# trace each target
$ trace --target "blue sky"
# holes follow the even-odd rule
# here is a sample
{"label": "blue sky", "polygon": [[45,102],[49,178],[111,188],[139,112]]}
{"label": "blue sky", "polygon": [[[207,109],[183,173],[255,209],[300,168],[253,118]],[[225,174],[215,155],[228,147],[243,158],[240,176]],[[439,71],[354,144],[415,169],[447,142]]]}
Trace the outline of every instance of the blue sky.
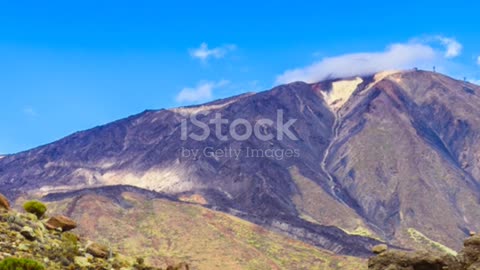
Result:
{"label": "blue sky", "polygon": [[296,80],[315,81],[328,75],[342,76],[373,71],[379,68],[399,68],[417,66],[430,69],[434,64],[440,71],[459,78],[465,76],[472,81],[480,79],[480,41],[478,18],[480,4],[475,1],[340,1],[281,1],[258,3],[260,1],[168,1],[98,1],[0,1],[0,153],[15,153],[56,140],[76,131],[86,129],[150,109],[158,109],[198,103],[245,92],[265,90],[276,84]]}

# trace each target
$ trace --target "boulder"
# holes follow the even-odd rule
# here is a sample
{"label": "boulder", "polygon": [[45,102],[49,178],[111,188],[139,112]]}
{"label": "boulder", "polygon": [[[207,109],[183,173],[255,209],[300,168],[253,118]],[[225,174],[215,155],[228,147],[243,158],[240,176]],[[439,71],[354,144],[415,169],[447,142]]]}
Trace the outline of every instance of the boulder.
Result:
{"label": "boulder", "polygon": [[458,256],[463,264],[468,267],[476,264],[480,262],[480,235],[474,235],[464,241],[464,249],[460,252]]}
{"label": "boulder", "polygon": [[0,209],[3,209],[10,210],[10,204],[7,198],[1,194],[0,195]]}
{"label": "boulder", "polygon": [[82,257],[79,256],[75,257],[74,258],[74,262],[76,266],[80,268],[85,269],[91,266],[91,264],[86,257]]}
{"label": "boulder", "polygon": [[26,252],[30,250],[29,246],[28,246],[24,243],[22,243],[18,245],[17,250]]}
{"label": "boulder", "polygon": [[386,251],[375,257],[369,259],[368,264],[368,269],[371,270],[386,270],[384,269],[395,270],[441,270],[450,265],[451,258],[447,256],[440,254],[435,254],[427,252],[414,252],[392,251]]}
{"label": "boulder", "polygon": [[91,244],[87,246],[87,253],[88,253],[97,258],[104,258],[104,259],[108,258],[110,253],[110,249],[107,247],[103,245],[95,243],[91,243]]}
{"label": "boulder", "polygon": [[388,246],[384,244],[379,244],[381,245],[377,245],[372,248],[372,252],[375,254],[380,254],[387,251],[388,250]]}
{"label": "boulder", "polygon": [[476,262],[478,263],[475,263],[469,266],[467,270],[480,270],[480,262]]}
{"label": "boulder", "polygon": [[73,220],[67,217],[63,216],[54,216],[56,217],[52,217],[45,223],[45,227],[50,230],[56,230],[60,229],[65,232],[65,231],[69,231],[74,229],[78,226],[77,225]]}
{"label": "boulder", "polygon": [[22,236],[23,236],[28,240],[32,241],[36,240],[36,236],[33,229],[31,227],[25,226],[24,226],[20,232]]}

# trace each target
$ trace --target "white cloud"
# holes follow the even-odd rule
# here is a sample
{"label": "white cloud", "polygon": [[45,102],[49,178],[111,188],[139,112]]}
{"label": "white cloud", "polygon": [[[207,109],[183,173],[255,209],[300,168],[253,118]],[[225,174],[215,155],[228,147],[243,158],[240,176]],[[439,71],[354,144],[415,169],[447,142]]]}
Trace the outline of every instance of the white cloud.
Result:
{"label": "white cloud", "polygon": [[441,44],[445,46],[446,50],[444,56],[447,58],[454,58],[460,55],[462,51],[463,47],[463,45],[456,40],[455,39],[441,36],[437,36],[436,39],[441,42]]}
{"label": "white cloud", "polygon": [[27,116],[31,117],[35,117],[39,115],[38,114],[35,109],[34,109],[31,107],[26,107],[24,108],[23,109],[23,113]]}
{"label": "white cloud", "polygon": [[412,68],[416,66],[421,66],[435,59],[437,54],[433,48],[427,45],[416,43],[408,43],[406,44],[393,44],[386,48],[386,50],[379,52],[355,53],[342,55],[333,57],[327,57],[308,66],[291,70],[288,70],[276,78],[276,83],[287,83],[295,81],[316,82],[330,78],[339,78],[346,77],[367,75],[386,70],[394,70]]}
{"label": "white cloud", "polygon": [[227,53],[236,49],[236,45],[227,45],[210,49],[208,48],[208,44],[204,42],[204,43],[201,44],[199,48],[189,50],[191,57],[199,59],[203,61],[209,60],[207,59],[211,57],[214,58],[223,58]]}
{"label": "white cloud", "polygon": [[480,65],[480,56],[478,56],[477,60],[477,64]]}
{"label": "white cloud", "polygon": [[192,88],[188,87],[182,89],[176,97],[176,101],[181,103],[188,102],[198,102],[210,100],[213,98],[213,90],[226,85],[230,82],[226,80],[222,80],[218,82],[205,82],[199,83],[196,87]]}
{"label": "white cloud", "polygon": [[[431,36],[420,39],[414,39],[407,43],[398,43],[390,45],[383,51],[345,54],[340,56],[326,57],[307,66],[286,71],[276,78],[276,83],[287,83],[295,81],[302,81],[311,83],[331,78],[337,78],[368,75],[387,70],[398,70],[409,69],[415,67],[423,68],[430,67],[439,63],[445,63],[446,59],[451,59],[460,55],[463,48],[462,44],[453,38],[441,36]],[[440,48],[434,44],[443,46]]]}

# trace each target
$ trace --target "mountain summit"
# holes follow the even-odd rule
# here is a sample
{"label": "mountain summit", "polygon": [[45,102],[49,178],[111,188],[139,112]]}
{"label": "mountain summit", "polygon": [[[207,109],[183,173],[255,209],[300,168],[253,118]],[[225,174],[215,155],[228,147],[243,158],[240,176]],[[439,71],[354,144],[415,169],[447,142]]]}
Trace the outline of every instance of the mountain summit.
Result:
{"label": "mountain summit", "polygon": [[479,230],[480,164],[480,87],[436,73],[422,71],[381,72],[372,76],[330,80],[312,84],[298,82],[280,86],[264,92],[242,95],[197,106],[145,112],[99,127],[76,133],[51,144],[0,159],[0,190],[12,199],[33,195],[52,199],[77,195],[82,192],[106,192],[104,187],[131,186],[158,193],[173,200],[186,201],[231,214],[326,249],[343,254],[367,256],[371,246],[383,241],[398,247],[410,248],[423,247],[445,249],[462,247],[462,241],[470,231]]}

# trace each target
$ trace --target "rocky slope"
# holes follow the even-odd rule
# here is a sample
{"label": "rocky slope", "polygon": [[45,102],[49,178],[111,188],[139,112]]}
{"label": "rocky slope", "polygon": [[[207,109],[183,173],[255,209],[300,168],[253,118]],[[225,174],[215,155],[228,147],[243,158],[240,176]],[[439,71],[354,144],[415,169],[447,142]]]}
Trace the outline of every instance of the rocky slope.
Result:
{"label": "rocky slope", "polygon": [[[130,185],[161,193],[175,200],[186,200],[234,215],[334,252],[367,257],[370,247],[383,241],[406,248],[426,247],[446,250],[446,246],[459,249],[463,238],[480,224],[480,210],[478,206],[480,167],[479,159],[480,107],[479,87],[435,73],[420,71],[404,71],[309,84],[299,82],[281,86],[265,92],[244,95],[199,106],[145,112],[110,124],[74,134],[55,143],[0,159],[0,189],[13,200],[23,196],[43,196],[105,186]],[[208,124],[219,113],[231,122],[241,117],[252,123],[260,119],[278,120],[277,110],[284,112],[284,121],[296,119],[290,130],[299,140],[288,138],[265,140],[252,136],[245,140],[221,139],[213,133],[204,140],[182,139],[182,122],[186,121],[190,133],[201,134],[202,129],[192,124],[190,116],[195,114],[200,122]],[[185,155],[184,150],[197,150],[201,152],[207,148],[214,150],[231,149],[241,155]],[[255,149],[265,153],[279,153],[278,155],[246,156],[247,149]],[[264,125],[261,132],[276,134],[280,127]],[[228,128],[224,126],[220,135],[228,135]],[[241,134],[246,130],[240,128],[236,131]],[[287,158],[286,151],[294,151]]]}
{"label": "rocky slope", "polygon": [[65,213],[79,221],[78,233],[101,243],[109,243],[123,253],[144,257],[146,262],[156,265],[163,265],[179,263],[186,260],[193,269],[203,270],[274,269],[316,269],[320,270],[351,269],[365,269],[367,265],[365,259],[337,255],[279,234],[233,216],[201,206],[192,198],[192,203],[173,200],[152,192],[131,187],[109,187],[86,190],[79,192],[53,195],[45,198],[52,213]]}
{"label": "rocky slope", "polygon": [[479,184],[477,171],[480,165],[477,152],[480,130],[480,117],[478,87],[470,84],[457,81],[439,74],[424,72],[405,72],[392,75],[381,81],[368,91],[358,91],[339,111],[342,123],[329,158],[328,167],[342,188],[353,201],[350,205],[356,207],[363,217],[380,228],[386,239],[403,245],[410,229],[414,229],[437,241],[456,249],[460,248],[462,239],[471,231],[477,230],[480,219],[478,208]]}
{"label": "rocky slope", "polygon": [[[69,223],[60,222],[57,217],[56,230],[52,226],[54,218],[39,220],[34,214],[13,212],[10,208],[8,201],[1,195],[0,207],[0,269],[33,269],[37,270],[46,269],[52,270],[59,269],[101,269],[108,270],[112,269],[151,270],[160,269],[175,270],[190,270],[189,264],[183,263],[174,266],[170,265],[165,268],[152,267],[144,264],[143,257],[133,258],[117,254],[111,247],[88,241],[68,231],[74,228],[72,221],[67,218],[62,218]],[[30,265],[34,265],[38,268],[19,267],[21,260],[30,260]],[[19,263],[13,268],[7,268],[8,263],[14,264]]]}

